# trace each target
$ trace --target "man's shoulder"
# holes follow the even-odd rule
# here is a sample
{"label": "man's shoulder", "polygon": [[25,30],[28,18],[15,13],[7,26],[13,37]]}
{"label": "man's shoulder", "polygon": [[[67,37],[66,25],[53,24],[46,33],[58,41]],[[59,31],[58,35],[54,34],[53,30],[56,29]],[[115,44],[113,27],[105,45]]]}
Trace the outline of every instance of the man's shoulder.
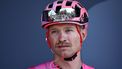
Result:
{"label": "man's shoulder", "polygon": [[96,69],[93,67],[85,64],[81,65],[83,66],[83,69]]}
{"label": "man's shoulder", "polygon": [[44,69],[48,69],[46,67],[50,66],[50,63],[52,63],[52,61],[48,61],[48,62],[43,63],[33,66],[32,66],[27,69],[41,69],[39,68]]}

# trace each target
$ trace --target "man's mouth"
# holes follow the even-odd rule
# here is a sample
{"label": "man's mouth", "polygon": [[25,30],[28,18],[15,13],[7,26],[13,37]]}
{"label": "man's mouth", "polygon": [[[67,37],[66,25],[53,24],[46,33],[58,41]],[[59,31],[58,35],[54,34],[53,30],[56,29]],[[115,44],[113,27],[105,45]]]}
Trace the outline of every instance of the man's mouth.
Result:
{"label": "man's mouth", "polygon": [[66,48],[71,46],[63,45],[65,46],[56,46],[59,48]]}

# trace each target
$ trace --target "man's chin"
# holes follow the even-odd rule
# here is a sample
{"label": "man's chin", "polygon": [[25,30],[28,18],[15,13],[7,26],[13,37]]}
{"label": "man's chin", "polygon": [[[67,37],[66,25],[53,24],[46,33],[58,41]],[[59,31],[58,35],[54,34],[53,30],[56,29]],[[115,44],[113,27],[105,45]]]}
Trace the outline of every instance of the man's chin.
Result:
{"label": "man's chin", "polygon": [[63,53],[62,56],[64,58],[69,58],[73,56],[73,54],[65,53]]}

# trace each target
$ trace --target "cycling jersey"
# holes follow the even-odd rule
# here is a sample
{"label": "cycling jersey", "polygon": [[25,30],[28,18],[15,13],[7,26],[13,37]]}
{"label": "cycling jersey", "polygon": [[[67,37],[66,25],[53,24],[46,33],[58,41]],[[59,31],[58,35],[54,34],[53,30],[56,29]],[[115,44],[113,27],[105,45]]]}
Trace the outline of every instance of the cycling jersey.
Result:
{"label": "cycling jersey", "polygon": [[[42,64],[39,64],[39,65],[28,68],[29,69],[61,69],[59,68],[55,65],[54,66],[54,62],[52,61],[48,62]],[[81,66],[82,66],[82,69],[94,69],[94,68],[83,63]]]}

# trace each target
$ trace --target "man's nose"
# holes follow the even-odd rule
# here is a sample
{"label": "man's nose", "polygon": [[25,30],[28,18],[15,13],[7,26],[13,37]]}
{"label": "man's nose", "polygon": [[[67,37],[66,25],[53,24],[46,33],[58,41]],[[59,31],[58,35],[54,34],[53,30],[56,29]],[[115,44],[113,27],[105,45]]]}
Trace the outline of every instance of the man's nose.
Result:
{"label": "man's nose", "polygon": [[66,41],[67,37],[67,36],[64,32],[60,32],[59,36],[58,40],[59,38],[59,41]]}

